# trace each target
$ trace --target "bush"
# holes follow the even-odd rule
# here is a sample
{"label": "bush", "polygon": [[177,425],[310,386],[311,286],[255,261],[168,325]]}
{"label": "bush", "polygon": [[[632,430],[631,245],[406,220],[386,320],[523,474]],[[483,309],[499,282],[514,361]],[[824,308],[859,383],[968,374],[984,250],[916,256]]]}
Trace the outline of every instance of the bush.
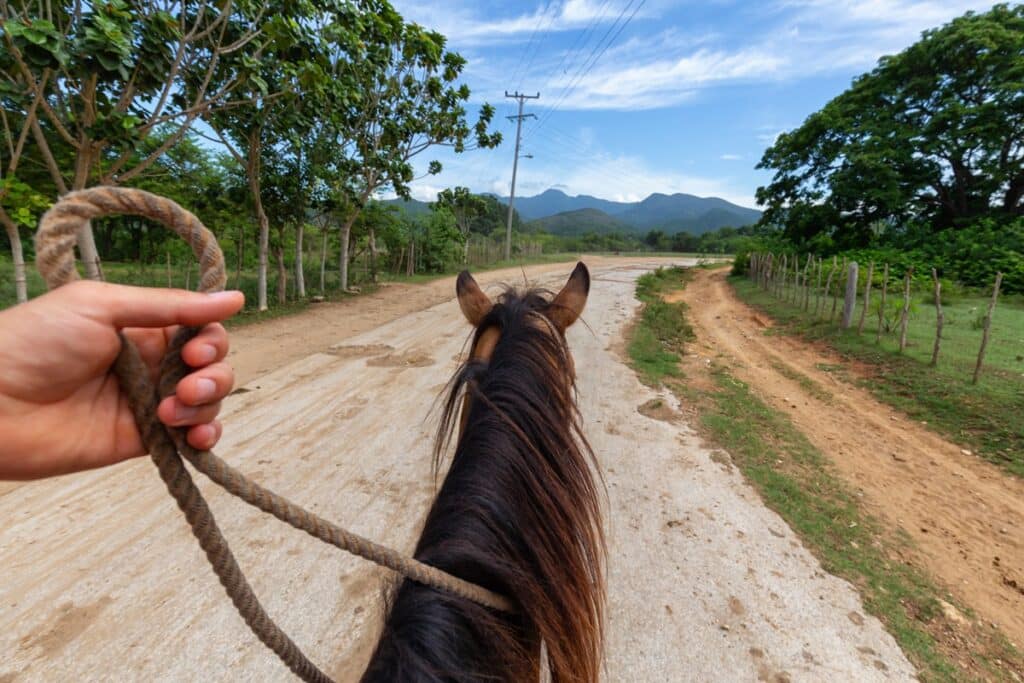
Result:
{"label": "bush", "polygon": [[737,252],[734,258],[731,274],[735,276],[745,275],[749,272],[750,262],[750,252]]}

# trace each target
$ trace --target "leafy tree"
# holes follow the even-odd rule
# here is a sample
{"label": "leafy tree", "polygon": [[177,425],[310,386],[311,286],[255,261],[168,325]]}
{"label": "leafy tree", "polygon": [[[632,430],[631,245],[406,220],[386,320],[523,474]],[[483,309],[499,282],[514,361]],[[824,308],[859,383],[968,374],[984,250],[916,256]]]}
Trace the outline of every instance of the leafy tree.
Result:
{"label": "leafy tree", "polygon": [[[406,23],[392,10],[378,14],[377,32],[386,39],[386,46],[368,48],[370,58],[350,65],[358,83],[357,94],[343,136],[350,143],[346,150],[357,173],[338,189],[347,195],[347,201],[338,203],[347,209],[341,228],[341,287],[348,286],[348,247],[351,228],[372,195],[387,186],[403,199],[409,197],[409,183],[414,180],[413,159],[435,146],[448,146],[458,153],[473,147],[490,148],[500,143],[501,134],[487,132],[495,110],[489,105],[484,105],[474,126],[467,122],[464,104],[471,94],[467,85],[457,83],[465,64],[463,56],[445,49],[445,36],[412,23]],[[428,163],[428,175],[439,174],[442,165],[437,161]],[[369,237],[371,250],[375,252],[375,238],[372,229]]]}
{"label": "leafy tree", "polygon": [[[140,177],[157,159],[182,139],[198,117],[220,106],[241,80],[226,78],[211,88],[211,78],[222,58],[264,39],[258,28],[265,4],[242,1],[214,3],[207,0],[137,0],[96,0],[86,3],[0,3],[0,88],[5,106],[33,137],[36,151],[59,194],[96,183],[121,184]],[[89,277],[98,278],[98,259],[91,229],[86,225],[77,241]],[[142,143],[159,130],[164,133],[163,143],[142,156],[137,153]],[[197,84],[186,88],[186,80]]]}
{"label": "leafy tree", "polygon": [[458,227],[454,214],[447,206],[436,206],[433,210],[418,218],[417,234],[419,247],[419,258],[422,264],[422,269],[428,272],[442,272],[450,265],[458,262],[462,255],[465,236]]}
{"label": "leafy tree", "polygon": [[437,205],[442,206],[450,210],[459,229],[463,233],[464,243],[463,263],[468,262],[469,235],[471,230],[473,219],[483,214],[486,209],[486,204],[482,198],[473,194],[465,187],[459,186],[452,189],[445,189],[437,195]]}
{"label": "leafy tree", "polygon": [[[483,204],[482,211],[470,220],[470,232],[482,235],[489,235],[498,230],[504,237],[508,210],[508,206],[492,195],[477,195]],[[513,232],[523,232],[523,222],[517,210],[513,209]]]}
{"label": "leafy tree", "polygon": [[933,230],[963,227],[984,216],[1024,216],[1024,5],[998,4],[986,13],[969,13],[940,28],[924,32],[922,39],[897,55],[883,58],[874,70],[857,79],[851,87],[793,131],[783,134],[765,153],[758,167],[775,171],[771,183],[757,190],[757,201],[766,207],[763,223],[783,226],[789,238],[803,243],[821,232],[831,233],[837,247],[868,244],[878,224],[901,224],[917,216],[926,220]]}

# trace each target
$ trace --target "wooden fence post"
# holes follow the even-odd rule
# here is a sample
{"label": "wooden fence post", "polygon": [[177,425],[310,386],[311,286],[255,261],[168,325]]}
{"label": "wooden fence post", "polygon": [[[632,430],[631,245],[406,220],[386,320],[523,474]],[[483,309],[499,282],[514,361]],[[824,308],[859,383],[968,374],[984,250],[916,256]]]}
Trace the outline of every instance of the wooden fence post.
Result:
{"label": "wooden fence post", "polygon": [[899,349],[901,353],[905,350],[906,344],[906,338],[909,316],[911,277],[914,269],[911,265],[906,272],[904,280],[904,300],[900,324],[900,334]]}
{"label": "wooden fence post", "polygon": [[823,293],[823,300],[822,311],[823,313],[827,304],[827,299],[830,294],[831,290],[832,281],[834,276],[835,270],[835,265],[834,262],[832,268],[830,268]]}
{"label": "wooden fence post", "polygon": [[787,294],[786,300],[789,302],[795,301],[795,295],[799,288],[799,254],[796,254],[792,263],[793,273],[793,285],[791,290]]}
{"label": "wooden fence post", "polygon": [[941,302],[941,284],[937,275],[936,268],[931,268],[934,285],[934,295],[936,310],[936,334],[930,366],[937,366],[937,361],[939,356],[944,318]]}
{"label": "wooden fence post", "polygon": [[823,268],[823,260],[819,257],[816,264],[817,276],[817,281],[815,291],[815,309],[814,313],[816,317],[819,313],[821,301],[822,274]]}
{"label": "wooden fence post", "polygon": [[[829,319],[830,323],[834,323],[835,321],[838,303],[838,295],[833,293],[832,298],[832,306]],[[836,256],[833,260],[833,268],[834,270],[838,268]],[[839,288],[839,283],[837,277],[836,285],[837,293]],[[837,273],[841,276],[842,272],[842,269],[838,269]],[[845,268],[845,257],[843,266]]]}
{"label": "wooden fence post", "polygon": [[976,384],[980,374],[989,337],[991,319],[997,300],[1003,276],[1003,272],[998,272],[996,278],[992,298],[989,304],[986,316],[984,320],[982,340],[976,364],[972,379],[972,384]]}
{"label": "wooden fence post", "polygon": [[813,275],[814,263],[814,257],[809,253],[804,272],[804,286],[802,307],[804,311],[808,311],[810,296],[810,279]]}
{"label": "wooden fence post", "polygon": [[884,266],[883,285],[881,295],[878,317],[878,326],[875,343],[880,343],[881,335],[883,330],[884,318],[889,272],[889,266],[886,262]]}
{"label": "wooden fence post", "polygon": [[780,271],[781,281],[777,286],[777,292],[776,297],[781,299],[785,289],[785,285],[787,270],[788,255],[783,254],[782,266]]}
{"label": "wooden fence post", "polygon": [[867,312],[869,305],[873,274],[873,261],[869,261],[869,268],[866,279],[864,295],[862,308],[857,331],[858,335],[862,334],[865,323]]}
{"label": "wooden fence post", "polygon": [[847,329],[851,327],[853,320],[853,315],[856,304],[858,277],[858,265],[856,261],[851,261],[848,266],[847,277],[844,296],[844,302],[841,325],[843,329]]}

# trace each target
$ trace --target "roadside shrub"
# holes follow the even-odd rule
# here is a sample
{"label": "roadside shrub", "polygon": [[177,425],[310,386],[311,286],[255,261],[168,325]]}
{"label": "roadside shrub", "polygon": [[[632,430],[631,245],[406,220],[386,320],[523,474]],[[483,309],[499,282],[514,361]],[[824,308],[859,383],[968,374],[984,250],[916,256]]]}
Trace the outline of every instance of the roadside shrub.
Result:
{"label": "roadside shrub", "polygon": [[737,252],[734,258],[731,274],[735,276],[745,275],[748,273],[750,264],[750,252]]}

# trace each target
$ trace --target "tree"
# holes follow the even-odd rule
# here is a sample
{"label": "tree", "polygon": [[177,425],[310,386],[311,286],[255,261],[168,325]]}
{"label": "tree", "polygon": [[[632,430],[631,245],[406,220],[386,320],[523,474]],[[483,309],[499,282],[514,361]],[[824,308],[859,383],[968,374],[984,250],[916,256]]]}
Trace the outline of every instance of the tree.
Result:
{"label": "tree", "polygon": [[[96,183],[121,184],[139,177],[165,152],[181,140],[198,117],[219,106],[239,82],[228,78],[211,89],[211,78],[222,58],[262,39],[259,29],[264,5],[260,3],[199,0],[156,1],[96,0],[86,3],[0,3],[0,84],[5,102],[32,135],[37,151],[59,194]],[[84,227],[77,243],[89,277],[98,278],[98,259],[91,229]],[[142,158],[136,152],[144,141],[159,130],[163,131],[165,141]],[[60,153],[66,148],[72,152],[68,158]],[[197,85],[187,88],[186,79]]]}
{"label": "tree", "polygon": [[[409,198],[409,183],[414,180],[413,159],[434,146],[447,146],[460,153],[472,147],[489,148],[501,143],[500,133],[489,133],[488,128],[495,109],[485,104],[472,128],[467,121],[464,105],[470,94],[468,86],[456,84],[466,60],[456,53],[445,50],[445,37],[413,23],[406,24],[394,11],[379,15],[378,34],[387,38],[385,46],[371,53],[372,58],[350,65],[360,87],[343,135],[350,144],[346,148],[356,172],[349,181],[336,188],[347,195],[347,201],[338,203],[347,209],[341,227],[341,288],[348,287],[348,249],[352,225],[372,195],[388,186],[400,197]],[[439,174],[442,164],[435,160],[428,164],[427,175]],[[375,237],[371,229],[369,237],[372,258],[375,249]]]}
{"label": "tree", "polygon": [[486,204],[481,197],[473,194],[465,187],[459,186],[452,189],[446,189],[438,193],[436,205],[446,207],[452,214],[457,226],[463,235],[464,242],[463,263],[468,262],[469,236],[473,220],[484,213],[486,209]]}
{"label": "tree", "polygon": [[944,26],[924,33],[921,40],[897,55],[883,58],[876,67],[795,130],[784,134],[765,153],[758,167],[775,171],[771,183],[757,190],[758,202],[767,208],[762,222],[783,225],[790,239],[805,240],[830,230],[838,246],[865,245],[879,222],[901,223],[913,217],[923,218],[935,231],[966,226],[983,216],[1024,216],[1024,58],[1024,6],[999,5],[984,13],[968,13]]}
{"label": "tree", "polygon": [[[315,3],[286,1],[273,7],[273,17],[264,27],[265,41],[251,50],[242,51],[222,61],[220,68],[211,75],[213,83],[240,82],[227,98],[226,106],[207,111],[204,118],[223,145],[244,169],[259,232],[258,245],[257,306],[260,311],[267,310],[267,273],[270,244],[270,222],[264,206],[263,187],[265,154],[268,141],[279,141],[281,130],[290,133],[303,122],[303,114],[299,106],[305,96],[316,97],[329,85],[323,66],[328,59],[324,51],[332,49],[322,38],[335,21],[345,18],[346,11],[357,11],[356,6],[347,6],[340,17],[329,11],[320,11]],[[283,298],[283,253],[276,253],[279,270],[278,300]],[[202,83],[191,82],[192,89],[202,87]]]}

